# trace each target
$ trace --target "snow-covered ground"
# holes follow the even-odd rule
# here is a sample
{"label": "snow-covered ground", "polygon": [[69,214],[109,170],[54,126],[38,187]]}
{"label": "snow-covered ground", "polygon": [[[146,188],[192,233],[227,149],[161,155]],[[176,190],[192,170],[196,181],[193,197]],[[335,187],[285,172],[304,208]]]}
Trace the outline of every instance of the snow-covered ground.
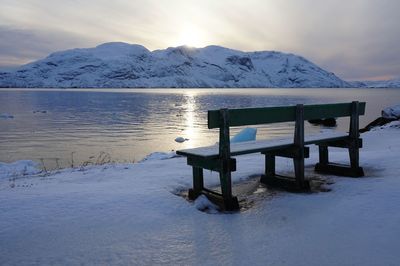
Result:
{"label": "snow-covered ground", "polygon": [[0,179],[5,178],[13,179],[36,174],[40,173],[41,171],[39,167],[38,163],[35,162],[30,160],[21,160],[11,163],[4,163],[0,162]]}
{"label": "snow-covered ground", "polygon": [[[400,123],[395,121],[391,125],[363,134],[364,147],[361,151],[361,162],[367,176],[357,179],[325,176],[335,181],[328,193],[296,194],[282,192],[258,201],[249,209],[231,214],[210,214],[199,211],[196,207],[206,204],[203,199],[195,204],[175,195],[178,191],[188,189],[191,184],[191,168],[187,166],[184,157],[158,160],[158,156],[140,163],[97,166],[85,169],[67,169],[44,176],[26,176],[15,178],[0,178],[0,265],[152,265],[156,264],[179,265],[391,265],[399,265],[400,227],[400,163]],[[246,179],[251,175],[263,173],[263,159],[261,155],[238,156],[238,171],[233,174],[235,182]],[[311,158],[306,161],[307,176],[316,176],[312,169],[318,157],[315,146],[311,151]],[[341,149],[333,150],[332,158],[342,162],[347,161],[347,152]],[[217,184],[217,173],[206,172],[207,185]],[[291,169],[291,165],[285,161],[279,161],[277,169]]]}

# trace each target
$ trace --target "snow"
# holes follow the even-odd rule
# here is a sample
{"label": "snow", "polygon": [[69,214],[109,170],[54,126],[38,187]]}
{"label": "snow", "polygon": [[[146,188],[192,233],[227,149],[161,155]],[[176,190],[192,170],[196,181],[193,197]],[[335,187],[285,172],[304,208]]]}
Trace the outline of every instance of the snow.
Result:
{"label": "snow", "polygon": [[0,179],[5,178],[21,177],[22,176],[37,174],[41,172],[38,163],[35,162],[30,160],[21,160],[10,163],[6,163],[0,162]]}
{"label": "snow", "polygon": [[[203,197],[193,204],[176,194],[191,187],[192,169],[186,165],[186,159],[180,157],[163,160],[151,160],[134,164],[112,164],[81,169],[67,169],[46,175],[31,175],[11,180],[0,178],[0,265],[74,265],[78,264],[95,265],[160,265],[351,265],[399,265],[398,248],[400,244],[400,184],[398,159],[400,155],[400,128],[393,123],[384,128],[379,128],[363,134],[363,148],[360,155],[362,165],[366,174],[365,178],[347,178],[331,176],[321,176],[333,181],[331,192],[307,194],[276,192],[273,197],[256,201],[251,208],[231,214],[220,213],[214,214],[198,211],[198,206],[210,206]],[[237,172],[232,173],[234,182],[241,182],[256,174],[261,174],[264,169],[264,158],[256,154],[238,157]],[[312,169],[318,159],[317,148],[313,146],[310,152],[311,158],[306,160],[306,176],[318,176]],[[330,156],[334,161],[345,162],[349,159],[345,149],[332,149]],[[205,183],[209,186],[218,184],[218,175],[214,172],[205,171]],[[292,173],[292,165],[284,160],[277,160],[277,170]]]}
{"label": "snow", "polygon": [[202,195],[201,195],[194,201],[194,205],[197,209],[201,211],[205,211],[208,213],[214,214],[218,213],[219,207],[212,203],[206,196]]}
{"label": "snow", "polygon": [[379,88],[400,88],[400,78],[396,78],[398,79],[385,80],[375,81],[361,81],[351,82],[349,83],[356,87]]}
{"label": "snow", "polygon": [[219,87],[245,87],[249,88],[262,87],[301,87],[305,88],[316,87],[347,87],[351,85],[333,74],[324,70],[316,65],[300,56],[271,51],[249,52],[244,52],[217,46],[210,46],[202,48],[196,48],[184,46],[168,48],[151,52],[141,45],[122,43],[106,43],[93,48],[75,49],[53,53],[45,58],[20,67],[14,71],[0,73],[0,87],[65,88],[118,88],[123,87],[140,88]]}
{"label": "snow", "polygon": [[161,152],[153,152],[145,157],[141,162],[153,160],[163,160],[172,158],[177,156],[175,152],[167,152],[169,153]]}
{"label": "snow", "polygon": [[394,106],[388,107],[382,110],[382,117],[389,119],[400,119],[400,104]]}
{"label": "snow", "polygon": [[234,136],[230,139],[231,143],[241,142],[252,141],[256,140],[257,129],[255,128],[245,128],[239,132]]}

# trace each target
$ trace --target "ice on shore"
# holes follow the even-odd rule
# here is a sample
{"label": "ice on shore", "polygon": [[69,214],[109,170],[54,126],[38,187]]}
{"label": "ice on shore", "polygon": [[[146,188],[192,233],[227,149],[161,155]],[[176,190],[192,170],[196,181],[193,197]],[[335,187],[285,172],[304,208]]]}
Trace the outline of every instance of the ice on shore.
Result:
{"label": "ice on shore", "polygon": [[182,137],[177,137],[176,139],[175,137],[175,142],[182,143],[189,140],[189,139]]}
{"label": "ice on shore", "polygon": [[257,129],[255,128],[245,128],[239,132],[234,136],[230,139],[231,143],[243,142],[248,141],[252,141],[256,140]]}
{"label": "ice on shore", "polygon": [[175,152],[167,152],[169,153],[161,152],[154,152],[148,155],[142,160],[140,162],[150,161],[155,160],[163,160],[172,158],[176,156],[177,156]]}
{"label": "ice on shore", "polygon": [[394,106],[388,107],[382,110],[382,117],[386,118],[387,119],[400,119],[400,104]]}
{"label": "ice on shore", "polygon": [[41,172],[38,163],[35,162],[30,160],[21,160],[10,163],[8,163],[0,162],[0,179],[5,178],[19,177],[23,176],[36,174]]}

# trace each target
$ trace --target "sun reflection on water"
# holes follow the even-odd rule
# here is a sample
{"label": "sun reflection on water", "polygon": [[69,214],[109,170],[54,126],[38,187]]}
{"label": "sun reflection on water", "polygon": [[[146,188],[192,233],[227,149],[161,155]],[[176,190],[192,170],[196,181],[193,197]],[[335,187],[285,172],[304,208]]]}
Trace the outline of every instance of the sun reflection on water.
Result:
{"label": "sun reflection on water", "polygon": [[190,148],[194,147],[199,134],[198,129],[197,127],[196,129],[196,110],[198,109],[196,103],[196,92],[192,92],[190,91],[185,93],[184,98],[185,103],[183,107],[184,107],[185,111],[185,127],[183,133],[185,138],[190,139],[188,140],[190,141],[186,142],[186,147]]}

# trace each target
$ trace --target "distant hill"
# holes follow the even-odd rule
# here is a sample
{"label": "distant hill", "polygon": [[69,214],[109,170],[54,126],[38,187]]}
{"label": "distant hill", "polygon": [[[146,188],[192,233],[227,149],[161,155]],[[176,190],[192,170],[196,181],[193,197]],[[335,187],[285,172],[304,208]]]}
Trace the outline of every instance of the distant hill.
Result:
{"label": "distant hill", "polygon": [[377,88],[400,88],[400,78],[398,79],[387,80],[381,81],[362,81],[350,82],[353,86],[358,87]]}
{"label": "distant hill", "polygon": [[102,88],[139,87],[259,87],[351,87],[350,83],[342,80],[332,73],[328,72],[300,56],[271,51],[251,52],[244,52],[217,46],[208,46],[204,48],[194,48],[183,46],[162,50],[150,51],[144,47],[139,45],[123,43],[106,43],[93,48],[75,49],[54,53],[43,59],[20,67],[14,71],[0,73],[0,87],[41,87],[64,88],[72,87],[85,88],[97,87]]}

